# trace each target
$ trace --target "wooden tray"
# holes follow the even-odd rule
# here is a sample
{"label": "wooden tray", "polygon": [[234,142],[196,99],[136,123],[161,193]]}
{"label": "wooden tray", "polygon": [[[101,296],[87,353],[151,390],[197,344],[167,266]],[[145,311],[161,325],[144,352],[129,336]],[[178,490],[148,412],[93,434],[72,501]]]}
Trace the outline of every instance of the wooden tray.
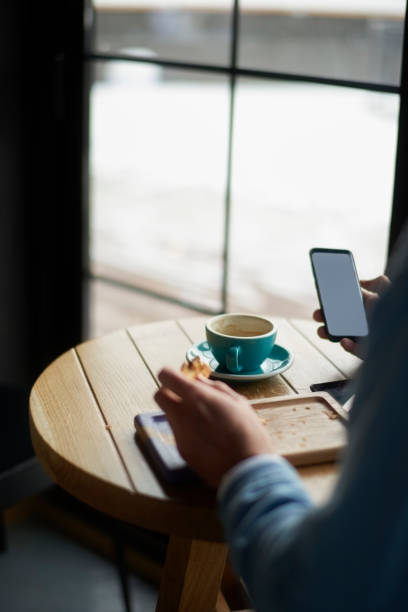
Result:
{"label": "wooden tray", "polygon": [[284,457],[295,466],[326,462],[336,459],[340,452],[346,446],[346,431],[344,425],[348,417],[347,412],[326,392],[284,396],[252,401],[251,403],[275,444],[276,452]]}
{"label": "wooden tray", "polygon": [[[284,396],[252,401],[251,403],[274,442],[277,453],[283,456],[295,466],[320,463],[334,460],[346,444],[346,434],[344,423],[348,417],[347,413],[329,394],[323,392],[307,394]],[[151,460],[159,476],[172,483],[181,483],[192,480],[195,476],[177,450],[173,434],[165,416],[161,411],[138,414],[134,420],[139,439]]]}

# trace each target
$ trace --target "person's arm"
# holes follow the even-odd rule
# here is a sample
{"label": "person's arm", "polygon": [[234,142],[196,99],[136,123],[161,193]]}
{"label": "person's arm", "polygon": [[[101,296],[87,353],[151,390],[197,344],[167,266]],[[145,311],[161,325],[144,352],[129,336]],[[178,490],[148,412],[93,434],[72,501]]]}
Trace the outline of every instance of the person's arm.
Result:
{"label": "person's arm", "polygon": [[327,505],[312,511],[303,510],[297,505],[298,518],[290,511],[285,523],[285,507],[293,508],[293,500],[286,499],[276,486],[276,468],[259,470],[255,465],[221,493],[220,512],[237,570],[244,578],[257,611],[284,610],[288,612],[314,611],[365,612],[406,610],[408,590],[405,574],[408,563],[408,473],[408,412],[406,406],[406,352],[408,344],[408,274],[404,275],[378,307],[366,362],[363,368],[352,414],[349,446],[339,482]]}
{"label": "person's arm", "polygon": [[[284,462],[280,463],[273,458],[273,446],[245,400],[219,383],[183,381],[179,374],[166,370],[159,375],[164,386],[156,395],[159,405],[166,411],[181,453],[192,467],[212,486],[218,487],[223,477],[235,467],[237,474],[220,492],[220,514],[235,566],[245,582],[256,611],[283,610],[287,612],[365,612],[405,610],[408,597],[408,584],[405,576],[408,565],[408,411],[406,405],[406,353],[408,345],[408,272],[401,276],[376,309],[366,362],[363,366],[351,417],[349,446],[339,482],[329,502],[320,508],[312,507],[294,471]],[[259,462],[241,469],[244,460],[259,455]]]}

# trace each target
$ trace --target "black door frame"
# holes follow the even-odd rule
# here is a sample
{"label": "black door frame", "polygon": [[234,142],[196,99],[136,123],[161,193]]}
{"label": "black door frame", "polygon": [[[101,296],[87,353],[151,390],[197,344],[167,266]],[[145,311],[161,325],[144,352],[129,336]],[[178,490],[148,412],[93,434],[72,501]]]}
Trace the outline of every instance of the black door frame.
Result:
{"label": "black door frame", "polygon": [[391,255],[402,229],[407,222],[408,212],[408,170],[407,166],[408,160],[408,43],[407,14],[406,12],[404,27],[403,47],[402,54],[400,89],[400,105],[398,127],[398,133],[395,168],[394,189],[393,200],[390,224],[388,254]]}

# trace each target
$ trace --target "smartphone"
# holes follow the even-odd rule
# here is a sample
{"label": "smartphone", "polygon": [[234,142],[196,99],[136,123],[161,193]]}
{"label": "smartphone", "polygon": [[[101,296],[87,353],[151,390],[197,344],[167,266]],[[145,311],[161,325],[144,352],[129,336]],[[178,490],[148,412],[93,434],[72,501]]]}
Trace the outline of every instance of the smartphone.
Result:
{"label": "smartphone", "polygon": [[343,380],[333,381],[321,383],[317,383],[310,385],[311,391],[316,392],[323,391],[327,392],[339,403],[343,405],[347,402],[354,393],[353,383],[350,379]]}
{"label": "smartphone", "polygon": [[322,311],[328,337],[332,341],[339,341],[345,337],[355,340],[361,339],[368,335],[368,325],[360,286],[352,253],[348,250],[319,248],[313,248],[310,252],[311,263],[320,306]]}
{"label": "smartphone", "polygon": [[198,481],[198,477],[189,467],[180,454],[176,446],[172,431],[164,413],[156,411],[157,412],[137,414],[134,418],[134,423],[137,435],[137,442],[140,443],[149,457],[158,475],[170,483],[179,484]]}

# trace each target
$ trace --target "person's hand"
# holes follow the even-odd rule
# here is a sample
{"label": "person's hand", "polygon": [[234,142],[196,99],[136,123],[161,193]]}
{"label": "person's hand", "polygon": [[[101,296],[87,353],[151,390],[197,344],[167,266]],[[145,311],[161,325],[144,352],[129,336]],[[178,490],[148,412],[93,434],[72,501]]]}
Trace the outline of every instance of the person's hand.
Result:
{"label": "person's hand", "polygon": [[177,371],[165,368],[159,374],[159,380],[163,385],[155,395],[156,402],[165,413],[174,434],[177,446],[181,455],[195,472],[211,486],[217,488],[224,474],[231,468],[242,460],[254,455],[274,452],[273,446],[268,435],[255,412],[245,398],[235,392],[224,383],[201,378],[197,380],[188,379]]}
{"label": "person's hand", "polygon": [[[389,286],[391,283],[390,279],[385,275],[381,275],[373,279],[365,281],[360,281],[360,284],[367,316],[369,318],[374,306],[380,297]],[[349,338],[344,338],[339,342],[345,350],[359,357],[362,357],[362,346]],[[317,309],[313,314],[313,319],[317,322],[324,322],[323,315],[321,309]],[[327,339],[327,333],[324,325],[317,329],[318,336]]]}

